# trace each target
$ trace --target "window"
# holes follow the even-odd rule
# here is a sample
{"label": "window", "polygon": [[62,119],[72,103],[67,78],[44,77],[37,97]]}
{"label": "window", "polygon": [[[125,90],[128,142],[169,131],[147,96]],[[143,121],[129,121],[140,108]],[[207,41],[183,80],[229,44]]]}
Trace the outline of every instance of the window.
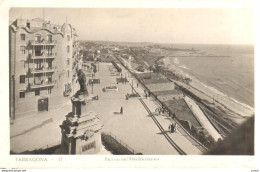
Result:
{"label": "window", "polygon": [[41,61],[37,61],[35,64],[35,69],[38,70],[42,70],[43,65],[42,65]]}
{"label": "window", "polygon": [[72,84],[68,83],[67,84],[66,83],[64,87],[65,91],[64,89],[65,92],[70,92],[72,88],[71,89],[71,85]]}
{"label": "window", "polygon": [[25,34],[20,34],[20,36],[21,40],[25,40]]}
{"label": "window", "polygon": [[70,35],[67,35],[67,40],[70,41]]}
{"label": "window", "polygon": [[40,42],[41,40],[41,35],[35,35],[35,40],[36,42]]}
{"label": "window", "polygon": [[70,63],[70,59],[67,59],[67,65],[71,64]]}
{"label": "window", "polygon": [[67,46],[67,53],[71,52],[70,51],[70,46]]}
{"label": "window", "polygon": [[21,54],[25,54],[25,46],[20,46],[20,52]]}
{"label": "window", "polygon": [[30,23],[28,22],[27,21],[26,25],[29,29],[30,27]]}
{"label": "window", "polygon": [[50,75],[48,78],[48,83],[52,83],[52,77]]}
{"label": "window", "polygon": [[48,42],[52,42],[52,35],[47,35],[47,40]]}
{"label": "window", "polygon": [[40,90],[35,90],[35,96],[39,96],[40,94]]}
{"label": "window", "polygon": [[71,85],[72,84],[68,83],[64,85],[64,96],[69,96],[71,92],[72,88],[71,89]]}
{"label": "window", "polygon": [[68,77],[69,79],[69,75],[70,73],[68,69],[68,71]]}
{"label": "window", "polygon": [[51,88],[49,87],[47,88],[48,94],[51,94]]}
{"label": "window", "polygon": [[20,98],[25,98],[25,92],[20,92]]}
{"label": "window", "polygon": [[35,46],[35,55],[37,56],[41,56],[42,54],[41,50],[42,50],[41,46]]}
{"label": "window", "polygon": [[52,46],[46,46],[47,54],[47,55],[51,56],[52,54]]}
{"label": "window", "polygon": [[25,75],[20,75],[20,83],[25,83]]}
{"label": "window", "polygon": [[52,69],[52,62],[49,62],[47,63],[48,69]]}

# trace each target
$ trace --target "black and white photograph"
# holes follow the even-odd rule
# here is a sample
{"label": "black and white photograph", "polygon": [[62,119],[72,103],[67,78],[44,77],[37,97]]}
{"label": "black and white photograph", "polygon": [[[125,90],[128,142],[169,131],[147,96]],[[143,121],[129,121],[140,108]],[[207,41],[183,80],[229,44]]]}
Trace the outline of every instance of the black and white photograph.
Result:
{"label": "black and white photograph", "polygon": [[10,7],[8,15],[8,53],[6,59],[9,73],[4,73],[8,78],[9,83],[4,83],[9,90],[0,90],[10,96],[4,98],[9,104],[7,112],[1,114],[10,120],[5,122],[10,130],[8,155],[19,158],[15,161],[24,161],[24,155],[42,157],[53,155],[63,157],[80,157],[100,155],[105,157],[105,161],[114,161],[121,156],[128,155],[126,159],[159,161],[156,156],[167,155],[175,158],[193,155],[201,157],[226,156],[255,156],[255,22],[255,8],[189,8],[172,7],[164,8],[137,8],[55,7]]}

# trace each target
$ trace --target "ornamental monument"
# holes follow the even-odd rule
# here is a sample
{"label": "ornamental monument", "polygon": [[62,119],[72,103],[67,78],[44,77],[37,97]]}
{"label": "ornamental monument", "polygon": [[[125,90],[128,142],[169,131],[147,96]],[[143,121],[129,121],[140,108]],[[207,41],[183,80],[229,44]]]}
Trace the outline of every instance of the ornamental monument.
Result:
{"label": "ornamental monument", "polygon": [[60,154],[94,154],[100,151],[102,145],[101,140],[101,130],[103,126],[100,121],[96,113],[88,109],[88,106],[94,99],[88,96],[88,92],[86,86],[86,78],[84,73],[80,69],[78,72],[78,81],[80,85],[80,90],[71,98],[72,106],[72,111],[66,115],[66,120],[63,121],[62,125],[60,125],[62,136]]}

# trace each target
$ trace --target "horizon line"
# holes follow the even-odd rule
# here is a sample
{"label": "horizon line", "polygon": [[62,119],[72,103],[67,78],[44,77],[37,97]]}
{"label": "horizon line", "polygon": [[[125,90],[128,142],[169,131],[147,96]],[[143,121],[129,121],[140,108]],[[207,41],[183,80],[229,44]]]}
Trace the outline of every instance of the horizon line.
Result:
{"label": "horizon line", "polygon": [[122,41],[106,40],[91,40],[77,39],[80,41],[96,42],[100,41],[98,42],[109,42],[124,43],[145,43],[149,44],[147,43],[152,44],[188,44],[203,45],[249,45],[253,46],[256,44],[254,43],[247,44],[239,43],[185,43],[171,42],[173,43],[169,42],[156,42],[140,41],[141,42],[135,41]]}

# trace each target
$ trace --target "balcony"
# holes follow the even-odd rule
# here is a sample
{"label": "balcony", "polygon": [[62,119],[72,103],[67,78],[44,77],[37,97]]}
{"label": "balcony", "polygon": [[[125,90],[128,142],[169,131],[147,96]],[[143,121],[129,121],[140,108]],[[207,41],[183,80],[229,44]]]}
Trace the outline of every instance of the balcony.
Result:
{"label": "balcony", "polygon": [[39,83],[37,83],[33,82],[35,83],[30,83],[27,85],[27,89],[34,89],[41,88],[52,87],[57,83],[53,81],[51,81],[43,82],[43,81]]}
{"label": "balcony", "polygon": [[34,45],[32,46],[39,45],[56,45],[57,43],[57,41],[55,40],[40,40],[38,41],[34,40],[30,40],[30,45]]}
{"label": "balcony", "polygon": [[43,68],[29,68],[28,73],[29,74],[38,74],[42,73],[55,72],[56,68],[57,67],[51,67],[45,68],[41,67]]}
{"label": "balcony", "polygon": [[42,54],[35,55],[29,54],[28,59],[36,60],[37,59],[51,59],[56,57],[56,53],[40,53]]}

